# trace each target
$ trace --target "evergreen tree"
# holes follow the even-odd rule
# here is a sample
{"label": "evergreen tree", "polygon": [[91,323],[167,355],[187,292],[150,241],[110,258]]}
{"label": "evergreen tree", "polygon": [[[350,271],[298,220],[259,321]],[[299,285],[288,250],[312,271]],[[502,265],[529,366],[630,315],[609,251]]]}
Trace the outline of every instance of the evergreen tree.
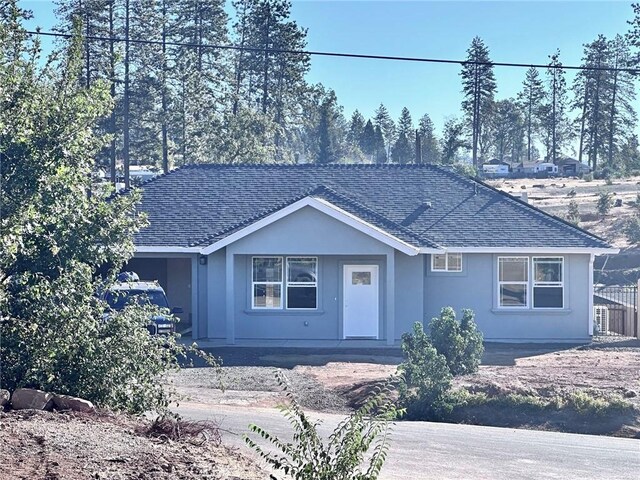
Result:
{"label": "evergreen tree", "polygon": [[387,163],[388,157],[385,148],[384,137],[380,126],[376,126],[374,129],[374,157],[375,163],[379,164],[383,164]]}
{"label": "evergreen tree", "polygon": [[535,137],[540,127],[543,102],[545,97],[544,85],[537,69],[532,67],[527,70],[522,90],[518,95],[517,100],[524,117],[526,136],[526,161],[532,162],[532,154],[534,147]]}
{"label": "evergreen tree", "polygon": [[413,136],[414,130],[411,115],[408,108],[404,107],[402,110],[401,115],[398,121],[397,137],[392,150],[392,158],[395,163],[404,164],[415,162],[415,150],[413,146]]}
{"label": "evergreen tree", "polygon": [[418,129],[421,145],[421,158],[417,159],[417,163],[437,163],[440,158],[440,151],[437,138],[435,134],[435,129],[433,123],[428,114],[426,114],[420,119]]}
{"label": "evergreen tree", "polygon": [[376,133],[375,129],[371,120],[368,120],[365,125],[359,140],[359,144],[360,148],[370,161],[375,162],[375,158],[376,152],[378,146],[376,140]]}
{"label": "evergreen tree", "polygon": [[383,136],[386,151],[385,152],[386,157],[389,158],[391,154],[391,147],[395,141],[396,127],[386,107],[381,103],[379,107],[376,110],[374,115],[373,124],[375,127],[379,127]]}
{"label": "evergreen tree", "polygon": [[352,146],[358,146],[364,130],[366,122],[364,118],[360,112],[356,109],[352,115],[349,125],[349,129],[347,133],[347,139],[348,143]]}
{"label": "evergreen tree", "polygon": [[562,149],[567,146],[573,138],[573,130],[568,117],[568,104],[565,74],[560,58],[559,50],[549,56],[550,60],[546,73],[548,90],[546,96],[547,100],[543,106],[542,111],[542,129],[543,133],[542,140],[546,150],[546,160],[555,163],[561,158]]}
{"label": "evergreen tree", "polygon": [[462,68],[461,75],[463,88],[462,92],[464,97],[462,107],[468,127],[471,133],[471,143],[473,164],[476,168],[479,164],[479,157],[483,157],[488,146],[483,133],[490,120],[490,113],[496,88],[496,84],[493,67],[490,62],[489,50],[480,37],[475,37],[467,51],[467,59]]}

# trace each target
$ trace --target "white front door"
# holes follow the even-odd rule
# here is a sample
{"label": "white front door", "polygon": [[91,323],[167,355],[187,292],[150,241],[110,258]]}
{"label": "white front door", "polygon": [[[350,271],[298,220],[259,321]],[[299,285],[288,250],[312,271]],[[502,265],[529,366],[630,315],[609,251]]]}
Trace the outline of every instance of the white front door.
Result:
{"label": "white front door", "polygon": [[378,338],[379,322],[379,306],[378,265],[344,265],[343,290],[343,338],[357,337],[362,338]]}

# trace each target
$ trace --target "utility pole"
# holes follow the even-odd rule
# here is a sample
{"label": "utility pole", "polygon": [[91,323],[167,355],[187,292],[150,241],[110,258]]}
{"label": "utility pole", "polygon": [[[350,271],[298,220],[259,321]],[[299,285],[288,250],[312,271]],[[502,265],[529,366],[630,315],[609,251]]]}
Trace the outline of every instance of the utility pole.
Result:
{"label": "utility pole", "polygon": [[162,19],[163,23],[162,28],[162,92],[161,96],[162,108],[162,163],[163,173],[167,174],[169,170],[168,159],[168,136],[167,117],[168,113],[167,96],[167,68],[166,47],[167,25],[167,15],[166,0],[162,0]]}

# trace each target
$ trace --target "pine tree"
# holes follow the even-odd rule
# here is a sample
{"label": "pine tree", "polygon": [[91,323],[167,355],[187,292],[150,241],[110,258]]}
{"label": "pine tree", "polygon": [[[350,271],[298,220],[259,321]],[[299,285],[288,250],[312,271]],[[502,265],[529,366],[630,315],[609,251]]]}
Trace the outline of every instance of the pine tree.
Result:
{"label": "pine tree", "polygon": [[542,128],[543,134],[542,139],[543,143],[546,148],[546,157],[547,161],[555,163],[560,159],[562,150],[573,138],[573,130],[568,117],[568,104],[565,74],[560,58],[559,50],[549,56],[550,60],[546,73],[548,90],[546,96],[547,100],[543,106],[542,111]]}
{"label": "pine tree", "polygon": [[368,120],[365,125],[359,140],[359,144],[360,148],[364,154],[368,157],[370,161],[375,162],[376,148],[377,150],[376,139],[376,133],[375,129],[371,120]]}
{"label": "pine tree", "polygon": [[479,157],[483,156],[488,146],[483,135],[485,128],[489,121],[494,95],[497,87],[489,55],[489,50],[480,37],[475,37],[467,51],[467,58],[460,74],[462,79],[464,100],[462,106],[471,135],[471,143],[473,164],[476,168],[479,164]]}
{"label": "pine tree", "polygon": [[385,106],[381,103],[374,113],[373,125],[380,128],[383,138],[385,146],[385,154],[388,159],[391,154],[391,148],[395,140],[396,129],[394,122]]}
{"label": "pine tree", "polygon": [[436,138],[434,125],[428,114],[424,114],[419,123],[418,129],[421,145],[421,158],[417,159],[417,163],[437,163],[440,158],[440,151],[437,138]]}
{"label": "pine tree", "polygon": [[524,118],[526,134],[526,158],[528,162],[532,162],[532,153],[534,146],[535,137],[540,127],[541,120],[542,106],[545,96],[544,85],[537,69],[532,67],[527,70],[522,90],[518,95],[517,100],[523,114]]}
{"label": "pine tree", "polygon": [[394,162],[400,164],[415,163],[415,151],[413,147],[413,136],[414,130],[411,115],[408,108],[404,107],[402,110],[401,115],[398,121],[397,138],[392,150],[392,158]]}
{"label": "pine tree", "polygon": [[349,125],[349,129],[347,135],[347,140],[351,146],[358,146],[360,139],[362,136],[364,129],[366,123],[364,118],[360,112],[356,109],[352,115]]}

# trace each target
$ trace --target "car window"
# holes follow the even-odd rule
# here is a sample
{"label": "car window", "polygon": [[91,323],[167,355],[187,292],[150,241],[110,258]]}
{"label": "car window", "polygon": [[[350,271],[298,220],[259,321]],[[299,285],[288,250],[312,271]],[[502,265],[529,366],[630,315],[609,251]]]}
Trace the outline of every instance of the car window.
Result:
{"label": "car window", "polygon": [[134,302],[141,304],[152,304],[160,307],[167,308],[169,307],[165,294],[159,290],[117,290],[108,292],[105,299],[110,308],[117,310],[122,310],[125,306]]}

